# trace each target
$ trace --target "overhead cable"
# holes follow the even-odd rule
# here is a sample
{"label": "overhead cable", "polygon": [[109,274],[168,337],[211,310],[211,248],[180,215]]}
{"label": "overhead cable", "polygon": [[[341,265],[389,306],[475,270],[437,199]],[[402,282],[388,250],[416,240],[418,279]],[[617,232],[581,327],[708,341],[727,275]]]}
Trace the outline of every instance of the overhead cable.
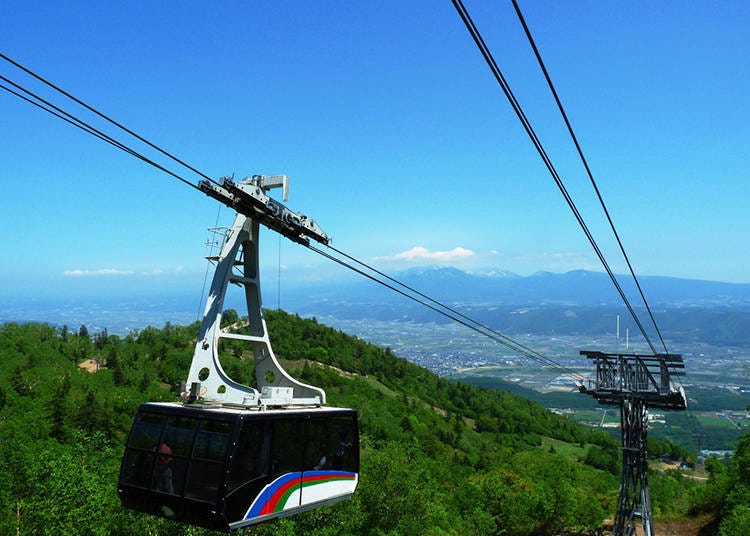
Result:
{"label": "overhead cable", "polygon": [[[467,316],[462,314],[434,299],[390,277],[342,252],[331,247],[331,249],[393,282],[401,287],[415,293],[411,294],[385,281],[315,246],[309,244],[305,246],[319,254],[415,302],[480,334],[487,337],[519,354],[570,377],[578,382],[582,382],[587,378],[567,367],[529,348]],[[426,298],[426,302],[413,294]]]}
{"label": "overhead cable", "polygon": [[483,57],[519,119],[557,186],[610,278],[634,321],[651,350],[656,355],[656,350],[628,299],[578,209],[530,123],[512,91],[489,49],[485,43],[474,22],[463,4],[462,0],[452,0],[455,7]]}
{"label": "overhead cable", "polygon": [[[56,112],[54,109],[47,107],[41,103],[34,100],[3,84],[0,84],[0,89],[4,90],[34,106],[39,108],[70,124],[75,127],[80,129],[87,133],[92,135],[122,150],[123,147],[109,138],[98,133],[77,122],[66,117],[61,113]],[[6,80],[4,77],[0,75],[0,79]]]}
{"label": "overhead cable", "polygon": [[448,317],[454,319],[453,315],[470,323],[481,330],[474,330],[483,334],[490,333],[496,337],[505,341],[516,351],[522,350],[524,355],[538,361],[545,361],[548,365],[560,369],[564,369],[569,376],[576,376],[579,381],[585,379],[583,376],[532,349],[527,347],[511,338],[443,303],[400,281],[390,276],[370,265],[328,244],[328,248],[340,255],[352,261],[382,277],[417,295],[435,305],[447,311],[452,315]]}
{"label": "overhead cable", "polygon": [[176,162],[207,180],[214,182],[212,178],[143,137],[137,133],[118,122],[46,79],[40,75],[4,54],[0,51],[0,58],[8,62],[60,93],[124,131]]}
{"label": "overhead cable", "polygon": [[13,81],[4,76],[0,75],[0,79],[12,85],[30,97],[27,97],[11,89],[4,85],[0,84],[0,88],[49,113],[129,154],[168,174],[187,185],[198,190],[198,187],[183,177],[173,172],[98,129],[86,122],[74,116]]}
{"label": "overhead cable", "polygon": [[[452,308],[362,262],[340,250],[329,246],[331,250],[378,275],[375,276],[327,252],[308,244],[309,249],[382,285],[397,293],[422,305],[445,317],[450,319],[502,345],[519,354],[570,377],[578,382],[583,382],[586,378],[573,370],[541,354]],[[176,178],[185,184],[200,191],[196,185],[124,144],[116,139],[0,74],[0,78],[25,93],[28,97],[1,84],[0,88],[94,136]],[[216,181],[140,136],[87,105],[78,99],[0,53],[0,57],[18,66],[83,106],[165,155],[215,184]],[[382,279],[386,279],[402,288],[400,289]]]}
{"label": "overhead cable", "polygon": [[528,27],[518,4],[517,0],[512,0],[513,5],[538,62],[564,121],[595,192],[630,272],[665,352],[669,353],[663,338],[632,265],[601,194],[587,160],[584,155],[580,144],[576,136],[556,90],[533,37]]}

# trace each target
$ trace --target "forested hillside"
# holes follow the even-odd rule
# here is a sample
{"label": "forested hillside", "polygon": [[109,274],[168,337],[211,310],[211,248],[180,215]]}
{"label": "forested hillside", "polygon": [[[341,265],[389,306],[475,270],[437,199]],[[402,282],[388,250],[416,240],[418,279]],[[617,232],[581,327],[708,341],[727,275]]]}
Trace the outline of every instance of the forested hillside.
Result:
{"label": "forested hillside", "polygon": [[[352,407],[359,411],[362,440],[361,484],[353,500],[251,529],[253,534],[370,534],[374,535],[557,534],[565,530],[579,532],[593,529],[614,512],[619,470],[617,443],[605,433],[586,428],[509,393],[449,382],[384,350],[317,323],[280,312],[266,312],[273,348],[294,376],[326,389],[330,405]],[[105,333],[89,334],[84,326],[73,331],[39,324],[6,324],[0,327],[0,468],[0,534],[129,534],[200,535],[208,532],[122,510],[116,494],[120,458],[132,415],[143,400],[174,400],[173,386],[187,375],[198,325],[143,329],[123,338]],[[656,515],[706,511],[735,483],[725,478],[711,488],[713,497],[705,498],[701,487],[676,472],[652,474],[652,494]],[[252,384],[252,360],[231,342],[224,347],[223,365],[234,378]]]}

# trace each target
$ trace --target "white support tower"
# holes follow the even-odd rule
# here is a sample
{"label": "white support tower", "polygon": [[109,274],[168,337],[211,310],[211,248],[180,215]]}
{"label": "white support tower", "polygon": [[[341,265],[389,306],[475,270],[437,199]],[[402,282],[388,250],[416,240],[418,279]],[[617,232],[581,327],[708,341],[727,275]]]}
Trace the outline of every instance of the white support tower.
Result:
{"label": "white support tower", "polygon": [[[327,242],[327,237],[313,221],[290,210],[265,194],[267,189],[282,186],[285,197],[289,188],[287,176],[255,177],[236,183],[226,178],[222,187],[205,184],[201,188],[213,197],[226,196],[231,202],[223,201],[234,208],[250,199],[253,203],[253,211],[238,212],[233,225],[228,231],[218,256],[210,258],[217,263],[187,381],[188,392],[182,394],[190,401],[199,400],[245,406],[318,406],[326,403],[325,392],[320,388],[305,384],[291,377],[279,363],[273,352],[262,310],[259,273],[259,226],[261,222],[274,229],[283,228],[287,236],[304,244],[310,234],[317,240]],[[219,357],[219,344],[222,339],[244,340],[251,348],[255,363],[256,389],[233,381],[222,368]],[[235,326],[221,327],[222,313],[229,283],[244,287],[249,324],[246,334],[234,333]]]}

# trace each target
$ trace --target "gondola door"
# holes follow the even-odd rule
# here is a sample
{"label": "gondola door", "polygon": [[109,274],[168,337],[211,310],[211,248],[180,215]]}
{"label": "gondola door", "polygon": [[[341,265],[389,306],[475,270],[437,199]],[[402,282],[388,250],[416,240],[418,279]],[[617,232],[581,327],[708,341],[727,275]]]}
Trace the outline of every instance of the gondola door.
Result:
{"label": "gondola door", "polygon": [[304,444],[305,448],[305,457],[301,485],[301,505],[318,505],[336,502],[351,495],[356,488],[358,477],[358,456],[357,423],[355,414],[347,412],[341,415],[312,415],[308,417]]}

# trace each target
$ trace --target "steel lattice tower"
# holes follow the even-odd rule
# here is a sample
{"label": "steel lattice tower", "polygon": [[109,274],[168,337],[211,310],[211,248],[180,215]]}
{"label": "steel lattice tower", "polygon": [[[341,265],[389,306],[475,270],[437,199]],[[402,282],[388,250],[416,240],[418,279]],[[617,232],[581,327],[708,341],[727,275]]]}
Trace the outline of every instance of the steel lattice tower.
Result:
{"label": "steel lattice tower", "polygon": [[675,354],[644,355],[615,353],[610,354],[594,351],[581,351],[582,355],[594,360],[596,367],[596,378],[588,388],[582,386],[581,391],[593,396],[602,404],[619,405],[621,414],[622,468],[614,531],[615,536],[635,536],[640,519],[645,536],[654,536],[651,505],[647,476],[647,451],[648,407],[672,410],[686,410],[686,400],[683,388],[676,389],[671,382],[671,377],[683,374],[684,365],[681,355]]}

